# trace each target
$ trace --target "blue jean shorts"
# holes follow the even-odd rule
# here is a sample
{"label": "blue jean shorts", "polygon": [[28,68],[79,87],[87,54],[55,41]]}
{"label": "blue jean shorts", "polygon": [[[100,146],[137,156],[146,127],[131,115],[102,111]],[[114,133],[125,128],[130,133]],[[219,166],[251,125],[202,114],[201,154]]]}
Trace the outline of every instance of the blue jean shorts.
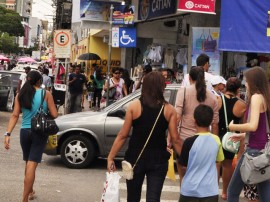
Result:
{"label": "blue jean shorts", "polygon": [[46,145],[47,141],[48,138],[35,133],[31,132],[31,129],[22,128],[20,131],[20,142],[23,154],[23,160],[26,161],[32,161],[38,163],[40,163],[42,158],[42,155]]}

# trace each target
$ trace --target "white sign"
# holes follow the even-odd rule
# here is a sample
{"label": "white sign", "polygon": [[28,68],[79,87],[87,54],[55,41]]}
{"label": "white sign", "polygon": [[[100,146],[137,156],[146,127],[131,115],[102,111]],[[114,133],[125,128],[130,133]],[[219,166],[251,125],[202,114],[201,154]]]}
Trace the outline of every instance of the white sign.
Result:
{"label": "white sign", "polygon": [[62,91],[66,91],[67,86],[64,84],[60,84],[54,83],[54,86],[55,90]]}
{"label": "white sign", "polygon": [[58,58],[70,58],[71,54],[71,31],[69,30],[55,30],[54,33],[54,49],[55,57]]}
{"label": "white sign", "polygon": [[112,30],[112,47],[119,47],[119,28],[117,27],[113,27]]}

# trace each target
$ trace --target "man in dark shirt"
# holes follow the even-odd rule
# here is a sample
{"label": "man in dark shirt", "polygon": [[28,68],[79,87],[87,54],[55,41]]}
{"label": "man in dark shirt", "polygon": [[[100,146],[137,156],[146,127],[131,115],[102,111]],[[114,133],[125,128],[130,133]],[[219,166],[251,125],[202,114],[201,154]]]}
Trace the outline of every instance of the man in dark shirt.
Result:
{"label": "man in dark shirt", "polygon": [[68,85],[69,85],[70,101],[70,113],[80,112],[81,110],[81,106],[83,89],[83,85],[85,85],[86,79],[86,78],[82,73],[81,75],[81,70],[80,66],[78,66],[75,68],[75,72],[70,74],[69,76],[69,80]]}

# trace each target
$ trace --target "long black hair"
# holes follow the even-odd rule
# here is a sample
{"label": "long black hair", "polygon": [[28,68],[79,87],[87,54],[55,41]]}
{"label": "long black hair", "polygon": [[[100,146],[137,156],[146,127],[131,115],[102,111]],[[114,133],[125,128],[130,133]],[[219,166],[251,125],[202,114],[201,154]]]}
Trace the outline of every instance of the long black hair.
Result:
{"label": "long black hair", "polygon": [[31,71],[27,74],[26,79],[26,81],[19,93],[18,98],[19,102],[21,107],[31,110],[32,108],[33,97],[34,97],[36,90],[34,86],[34,85],[38,84],[39,81],[41,85],[42,83],[42,75],[37,71]]}
{"label": "long black hair", "polygon": [[202,67],[194,67],[192,68],[191,69],[189,75],[193,81],[196,81],[195,87],[196,87],[197,94],[197,98],[198,102],[202,102],[205,101],[206,97],[206,85],[204,75],[204,71]]}

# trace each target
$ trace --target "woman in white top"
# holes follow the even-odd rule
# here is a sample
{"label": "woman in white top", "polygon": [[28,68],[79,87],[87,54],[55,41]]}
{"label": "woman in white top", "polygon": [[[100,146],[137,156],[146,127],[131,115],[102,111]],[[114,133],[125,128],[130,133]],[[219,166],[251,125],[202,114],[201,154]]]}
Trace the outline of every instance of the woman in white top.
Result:
{"label": "woman in white top", "polygon": [[[113,103],[112,102],[120,99],[125,96],[127,96],[127,91],[125,83],[123,79],[121,78],[120,77],[120,68],[116,68],[118,67],[112,69],[113,76],[110,78],[109,89],[116,88],[116,92],[113,99],[109,101],[111,102],[109,103]],[[106,81],[104,87],[104,91],[107,91],[108,85],[108,81]]]}

